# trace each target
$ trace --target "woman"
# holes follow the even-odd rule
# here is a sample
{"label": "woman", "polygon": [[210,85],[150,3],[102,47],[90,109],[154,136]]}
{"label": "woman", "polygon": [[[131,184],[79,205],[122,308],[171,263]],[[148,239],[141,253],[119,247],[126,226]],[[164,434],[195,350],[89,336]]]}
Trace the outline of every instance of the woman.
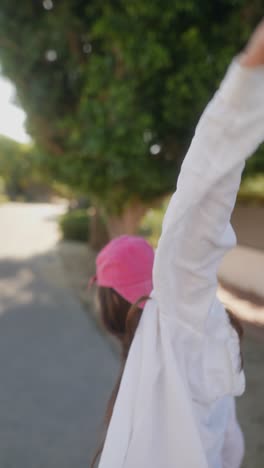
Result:
{"label": "woman", "polygon": [[[109,244],[99,255],[97,261],[97,279],[102,316],[107,329],[118,337],[123,347],[124,369],[109,407],[109,425],[99,466],[105,468],[239,468],[243,452],[243,440],[235,417],[234,396],[243,394],[245,382],[240,355],[239,337],[226,311],[216,296],[218,266],[225,253],[237,243],[230,221],[245,161],[264,139],[264,23],[262,22],[253,35],[245,51],[233,61],[217,93],[207,107],[199,122],[192,143],[183,163],[177,185],[177,189],[170,202],[164,218],[162,233],[155,256],[153,272],[153,291],[150,285],[146,286],[151,259],[150,251],[142,247],[131,246],[122,238]],[[130,305],[138,299],[137,306],[145,306],[142,315],[140,307]]]}

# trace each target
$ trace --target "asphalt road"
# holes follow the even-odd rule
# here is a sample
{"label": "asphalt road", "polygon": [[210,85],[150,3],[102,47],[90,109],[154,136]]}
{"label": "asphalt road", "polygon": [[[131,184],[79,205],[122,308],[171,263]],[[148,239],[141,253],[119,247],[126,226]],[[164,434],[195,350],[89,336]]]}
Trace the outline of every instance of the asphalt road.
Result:
{"label": "asphalt road", "polygon": [[68,286],[60,259],[56,251],[58,236],[55,219],[62,208],[48,205],[9,204],[0,206],[0,410],[0,468],[87,468],[90,457],[96,445],[107,398],[117,372],[117,362],[107,343],[98,332],[94,323],[84,311]]}

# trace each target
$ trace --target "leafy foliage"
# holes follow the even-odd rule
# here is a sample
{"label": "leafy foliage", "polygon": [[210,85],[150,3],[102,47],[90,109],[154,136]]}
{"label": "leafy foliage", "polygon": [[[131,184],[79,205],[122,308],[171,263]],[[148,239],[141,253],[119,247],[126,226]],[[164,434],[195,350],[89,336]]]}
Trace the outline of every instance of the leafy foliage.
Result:
{"label": "leafy foliage", "polygon": [[252,27],[262,15],[261,1],[233,0],[166,0],[162,2],[158,0],[107,0],[103,2],[82,0],[27,0],[20,2],[13,0],[2,0],[0,11],[0,56],[3,72],[17,85],[19,101],[28,114],[28,130],[42,151],[42,161],[45,168],[54,177],[91,196],[110,213],[121,213],[133,198],[148,202],[173,190],[179,167],[199,115],[222,76],[230,59],[245,42]]}
{"label": "leafy foliage", "polygon": [[4,187],[8,195],[12,198],[22,195],[29,184],[40,180],[40,178],[36,168],[36,158],[31,146],[20,144],[6,137],[2,136],[0,138],[0,172]]}
{"label": "leafy foliage", "polygon": [[63,215],[60,219],[59,224],[62,235],[65,240],[70,240],[86,242],[88,238],[89,234],[89,224],[90,218],[88,215],[87,210],[80,209],[78,210],[73,210]]}
{"label": "leafy foliage", "polygon": [[262,166],[262,172],[251,176],[247,174],[242,182],[240,190],[238,194],[238,200],[242,202],[252,202],[264,204],[264,172]]}
{"label": "leafy foliage", "polygon": [[37,148],[32,144],[22,144],[4,136],[0,136],[0,193],[5,194],[12,199],[20,198],[30,200],[39,199],[43,200],[52,195],[57,195],[66,198],[72,198],[74,193],[65,185],[50,180],[50,175],[43,167],[43,162],[42,157],[39,153]]}

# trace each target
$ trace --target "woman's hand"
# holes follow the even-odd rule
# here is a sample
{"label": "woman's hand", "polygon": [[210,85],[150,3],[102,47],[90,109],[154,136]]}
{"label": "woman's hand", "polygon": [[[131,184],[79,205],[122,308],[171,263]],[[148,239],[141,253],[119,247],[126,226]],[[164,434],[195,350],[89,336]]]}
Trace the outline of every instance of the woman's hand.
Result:
{"label": "woman's hand", "polygon": [[242,53],[240,57],[240,65],[247,67],[254,67],[264,65],[264,18],[257,27],[251,36],[247,45],[245,49]]}

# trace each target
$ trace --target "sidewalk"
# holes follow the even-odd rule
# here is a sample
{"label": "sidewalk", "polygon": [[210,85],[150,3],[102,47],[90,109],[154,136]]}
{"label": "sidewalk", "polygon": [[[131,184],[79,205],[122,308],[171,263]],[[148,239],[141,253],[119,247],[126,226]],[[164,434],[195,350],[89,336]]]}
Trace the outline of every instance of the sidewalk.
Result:
{"label": "sidewalk", "polygon": [[256,296],[260,298],[264,298],[264,251],[242,246],[238,246],[230,252],[224,259],[219,270],[219,277],[220,281],[234,289],[243,292],[243,295],[247,294]]}
{"label": "sidewalk", "polygon": [[44,204],[9,204],[0,207],[0,363],[1,374],[0,397],[0,468],[87,468],[100,439],[101,427],[109,394],[117,376],[119,365],[116,355],[111,352],[108,343],[98,330],[89,309],[85,312],[69,284],[57,248],[58,235],[56,218],[61,211],[60,207]]}

